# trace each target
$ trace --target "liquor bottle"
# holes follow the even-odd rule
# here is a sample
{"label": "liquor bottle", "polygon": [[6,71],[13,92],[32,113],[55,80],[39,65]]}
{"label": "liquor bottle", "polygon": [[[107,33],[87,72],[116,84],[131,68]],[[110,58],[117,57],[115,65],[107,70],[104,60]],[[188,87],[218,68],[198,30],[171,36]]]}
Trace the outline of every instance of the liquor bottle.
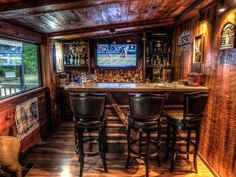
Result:
{"label": "liquor bottle", "polygon": [[87,66],[89,62],[88,58],[88,55],[86,53],[85,56],[85,63]]}
{"label": "liquor bottle", "polygon": [[79,55],[75,54],[75,65],[78,66],[79,65],[78,60],[78,56]]}
{"label": "liquor bottle", "polygon": [[81,55],[81,65],[84,65],[84,58],[82,54]]}
{"label": "liquor bottle", "polygon": [[73,52],[71,56],[72,56],[72,64],[70,65],[75,65],[75,54]]}
{"label": "liquor bottle", "polygon": [[82,65],[81,56],[81,54],[78,54],[79,65]]}
{"label": "liquor bottle", "polygon": [[67,57],[65,52],[64,55],[63,60],[64,58],[63,63],[65,65],[67,65]]}
{"label": "liquor bottle", "polygon": [[69,54],[69,65],[72,65],[73,63],[73,61],[72,54]]}
{"label": "liquor bottle", "polygon": [[150,41],[149,45],[150,43],[150,53],[154,52],[153,51],[153,41]]}

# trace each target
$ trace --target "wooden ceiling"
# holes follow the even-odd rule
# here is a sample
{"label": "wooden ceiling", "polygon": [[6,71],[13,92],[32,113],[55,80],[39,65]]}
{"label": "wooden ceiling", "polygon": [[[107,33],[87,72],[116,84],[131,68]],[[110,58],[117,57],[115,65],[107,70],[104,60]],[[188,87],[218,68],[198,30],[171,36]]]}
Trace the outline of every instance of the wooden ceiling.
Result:
{"label": "wooden ceiling", "polygon": [[67,34],[84,33],[90,33],[94,31],[106,31],[110,29],[119,29],[124,31],[141,30],[154,27],[172,25],[176,22],[176,18],[194,8],[209,4],[213,0],[76,0],[36,0],[32,1],[22,0],[0,0],[0,20],[19,25],[42,33],[47,33],[47,35],[51,36]]}

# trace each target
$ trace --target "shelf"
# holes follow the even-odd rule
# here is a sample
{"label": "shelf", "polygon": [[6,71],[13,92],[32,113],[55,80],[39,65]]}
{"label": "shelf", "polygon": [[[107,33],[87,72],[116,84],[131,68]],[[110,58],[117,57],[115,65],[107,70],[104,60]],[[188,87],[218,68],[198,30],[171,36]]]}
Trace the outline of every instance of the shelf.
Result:
{"label": "shelf", "polygon": [[152,68],[154,66],[152,65],[147,65],[144,67],[148,68]]}
{"label": "shelf", "polygon": [[64,65],[64,67],[69,68],[88,68],[88,65]]}
{"label": "shelf", "polygon": [[158,38],[172,38],[172,36],[168,36],[164,35],[163,36],[159,35],[153,35],[151,36],[150,36],[145,37],[149,39]]}
{"label": "shelf", "polygon": [[147,55],[152,54],[171,54],[171,52],[148,52]]}

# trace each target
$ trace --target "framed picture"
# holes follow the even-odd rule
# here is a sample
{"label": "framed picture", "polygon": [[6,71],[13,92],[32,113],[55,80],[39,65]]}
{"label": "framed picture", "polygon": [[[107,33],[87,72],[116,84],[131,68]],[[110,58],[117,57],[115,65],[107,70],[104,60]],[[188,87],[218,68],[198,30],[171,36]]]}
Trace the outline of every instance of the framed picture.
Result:
{"label": "framed picture", "polygon": [[203,61],[203,55],[204,55],[203,51],[204,39],[202,35],[199,35],[195,37],[194,43],[193,58],[193,63],[202,63]]}
{"label": "framed picture", "polygon": [[220,43],[220,50],[223,50],[235,48],[235,43],[236,37],[235,39],[236,33],[236,28],[234,24],[230,22],[229,22],[225,24],[221,32]]}
{"label": "framed picture", "polygon": [[63,72],[64,71],[63,58],[63,47],[61,43],[55,43],[54,48],[54,67],[55,71],[59,73],[59,72]]}

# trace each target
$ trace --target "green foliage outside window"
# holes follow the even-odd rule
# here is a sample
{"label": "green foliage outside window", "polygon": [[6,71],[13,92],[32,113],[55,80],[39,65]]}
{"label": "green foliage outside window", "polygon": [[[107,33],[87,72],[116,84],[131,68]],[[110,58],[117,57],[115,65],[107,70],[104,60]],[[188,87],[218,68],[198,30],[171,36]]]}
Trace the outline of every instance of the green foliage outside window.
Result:
{"label": "green foliage outside window", "polygon": [[37,54],[38,49],[37,51],[37,46],[32,44],[24,43],[23,42],[22,48],[23,54],[22,54],[24,66],[25,74],[36,74],[38,71],[38,65],[37,61],[38,62],[37,58],[38,52]]}

